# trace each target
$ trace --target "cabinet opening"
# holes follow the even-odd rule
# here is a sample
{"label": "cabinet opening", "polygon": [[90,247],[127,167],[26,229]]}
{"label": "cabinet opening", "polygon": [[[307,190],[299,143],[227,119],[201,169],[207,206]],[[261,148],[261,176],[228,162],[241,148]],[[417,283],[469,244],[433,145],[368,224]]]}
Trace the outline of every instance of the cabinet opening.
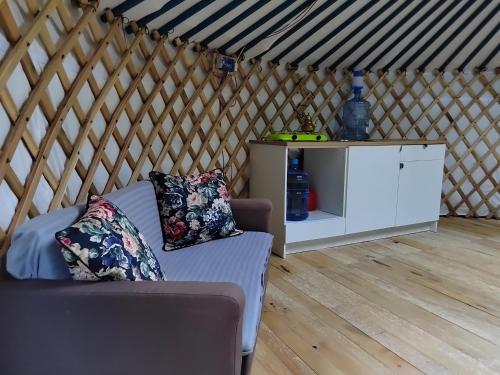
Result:
{"label": "cabinet opening", "polygon": [[311,215],[311,210],[310,214],[314,219],[323,218],[328,218],[332,219],[345,216],[345,190],[347,149],[343,148],[337,149],[304,149],[304,169],[309,175],[311,188],[316,192],[317,198],[317,210],[320,214],[322,212],[326,215],[318,214]]}

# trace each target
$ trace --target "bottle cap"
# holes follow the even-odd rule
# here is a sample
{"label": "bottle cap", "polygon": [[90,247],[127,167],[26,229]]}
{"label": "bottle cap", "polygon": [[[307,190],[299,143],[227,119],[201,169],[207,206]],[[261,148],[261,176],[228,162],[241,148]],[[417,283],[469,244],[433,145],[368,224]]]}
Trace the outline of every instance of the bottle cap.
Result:
{"label": "bottle cap", "polygon": [[354,70],[353,73],[353,89],[354,91],[357,87],[358,88],[361,90],[363,89],[364,82],[363,81],[363,71],[361,70]]}

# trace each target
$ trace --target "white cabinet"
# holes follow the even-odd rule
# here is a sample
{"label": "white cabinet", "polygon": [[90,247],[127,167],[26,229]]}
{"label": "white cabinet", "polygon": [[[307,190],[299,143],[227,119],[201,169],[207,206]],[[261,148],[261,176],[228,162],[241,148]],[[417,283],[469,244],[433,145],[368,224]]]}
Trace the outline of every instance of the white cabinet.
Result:
{"label": "white cabinet", "polygon": [[349,148],[347,173],[346,228],[347,234],[387,228],[395,225],[395,221],[397,202],[398,182],[400,155],[400,146],[357,146]]}
{"label": "white cabinet", "polygon": [[418,223],[436,221],[439,217],[444,161],[444,145],[433,145],[428,147],[414,148],[411,152],[411,157],[407,157],[410,153],[404,151],[407,146],[403,147],[399,175],[397,211],[396,216],[396,226],[410,225]]}
{"label": "white cabinet", "polygon": [[[250,165],[250,197],[269,198],[273,204],[271,229],[274,236],[273,252],[283,257],[291,253],[311,250],[436,229],[439,216],[445,145],[439,142],[409,141],[392,141],[338,142],[273,143],[257,141],[251,142]],[[296,222],[286,221],[286,196],[288,151],[293,148],[300,148],[304,158],[304,170],[310,174],[310,181],[318,196],[318,210],[310,212],[308,220]]]}

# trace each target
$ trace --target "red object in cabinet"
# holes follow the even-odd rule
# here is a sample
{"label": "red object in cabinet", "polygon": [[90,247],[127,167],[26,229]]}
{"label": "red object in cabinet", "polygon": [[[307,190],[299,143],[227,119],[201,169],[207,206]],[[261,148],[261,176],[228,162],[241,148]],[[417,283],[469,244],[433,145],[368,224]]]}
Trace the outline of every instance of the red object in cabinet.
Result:
{"label": "red object in cabinet", "polygon": [[309,211],[313,211],[317,209],[317,195],[316,191],[310,188],[308,202],[308,209]]}

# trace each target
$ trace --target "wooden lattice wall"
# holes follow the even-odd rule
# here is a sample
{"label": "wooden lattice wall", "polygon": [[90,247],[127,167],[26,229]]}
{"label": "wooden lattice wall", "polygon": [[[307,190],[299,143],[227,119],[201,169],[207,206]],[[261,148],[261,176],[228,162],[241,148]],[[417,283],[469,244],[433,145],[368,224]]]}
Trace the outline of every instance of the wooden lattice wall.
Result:
{"label": "wooden lattice wall", "polygon": [[[120,18],[103,25],[90,5],[79,9],[65,0],[0,0],[0,238],[4,251],[14,228],[29,217],[85,200],[88,193],[104,193],[144,178],[152,168],[182,174],[202,171],[216,167],[224,168],[234,197],[247,195],[249,140],[262,137],[270,130],[296,129],[297,124],[291,105],[305,104],[320,129],[334,138],[341,104],[349,95],[350,76],[341,72],[297,71],[265,64],[241,63],[235,76],[221,77],[212,70],[212,55],[208,52],[196,53],[187,44],[175,48],[166,38],[155,42],[141,31],[133,35],[125,35]],[[446,213],[499,218],[499,144],[499,72],[463,73],[386,73],[366,74],[367,97],[373,106],[371,135],[375,138],[407,138],[446,139],[448,144],[442,207]]]}

